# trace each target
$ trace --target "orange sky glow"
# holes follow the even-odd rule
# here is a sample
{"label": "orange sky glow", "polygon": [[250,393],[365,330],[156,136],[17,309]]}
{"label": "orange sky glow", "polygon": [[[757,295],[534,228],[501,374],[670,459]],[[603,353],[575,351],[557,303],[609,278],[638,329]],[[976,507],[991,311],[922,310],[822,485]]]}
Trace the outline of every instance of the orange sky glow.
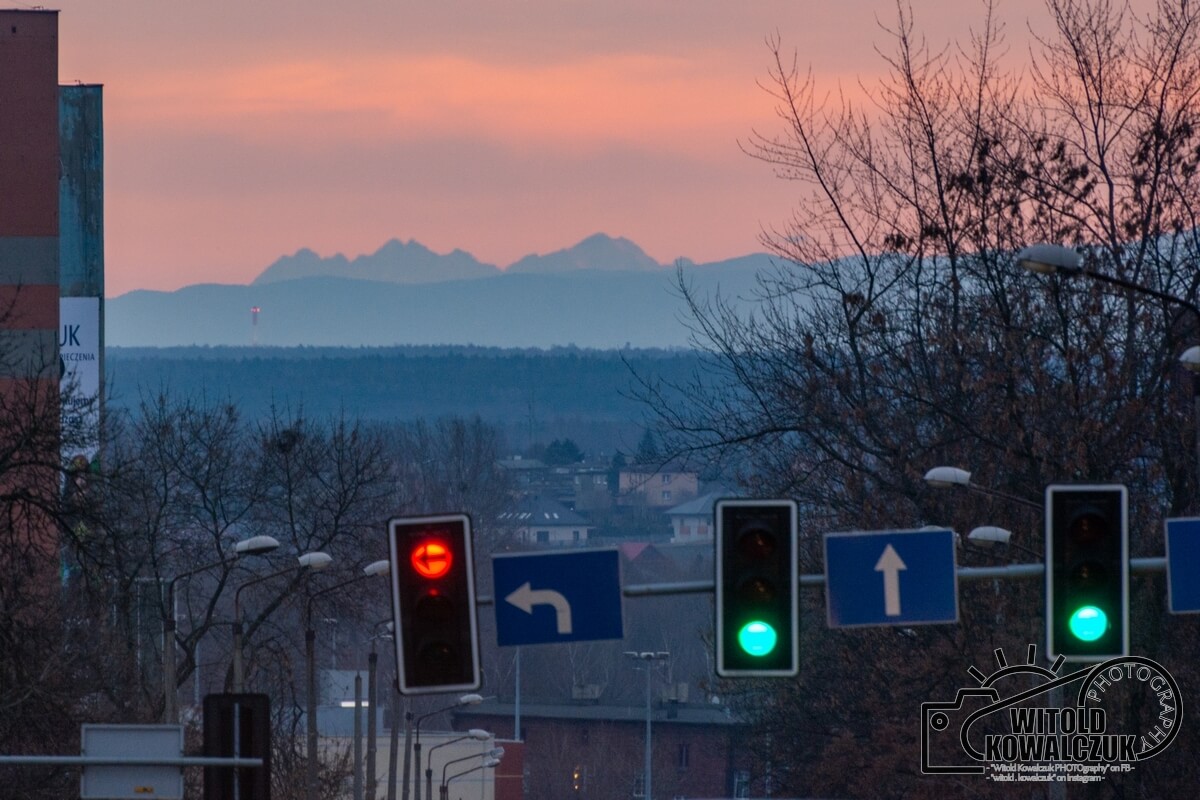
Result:
{"label": "orange sky glow", "polygon": [[[892,21],[896,5],[874,0],[757,0],[745,4],[717,0],[467,0],[425,4],[380,0],[343,4],[277,0],[165,3],[152,0],[62,0],[60,10],[60,82],[104,83],[106,163],[106,293],[112,297],[138,288],[169,290],[196,283],[248,283],[276,258],[308,246],[323,255],[371,253],[391,238],[414,239],[441,253],[458,247],[501,267],[527,254],[561,249],[599,231],[632,239],[656,259],[710,261],[760,251],[760,231],[786,221],[798,191],[738,148],[756,131],[776,131],[773,101],[756,83],[766,79],[771,58],[764,40],[777,33],[830,91],[872,78],[884,65],[873,48],[887,43],[875,20]],[[912,0],[917,23],[935,45],[966,34],[983,5]],[[1023,47],[1029,25],[1044,14],[1039,0],[1012,0],[1000,6],[1014,50]]]}

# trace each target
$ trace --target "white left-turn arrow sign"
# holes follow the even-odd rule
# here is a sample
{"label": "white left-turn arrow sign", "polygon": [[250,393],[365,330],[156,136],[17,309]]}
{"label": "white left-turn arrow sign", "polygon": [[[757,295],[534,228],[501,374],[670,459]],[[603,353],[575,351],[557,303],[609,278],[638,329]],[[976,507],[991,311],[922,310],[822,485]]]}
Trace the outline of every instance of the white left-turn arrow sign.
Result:
{"label": "white left-turn arrow sign", "polygon": [[551,605],[556,612],[557,634],[572,634],[572,617],[570,604],[561,593],[551,590],[534,590],[528,581],[505,597],[505,601],[528,614],[532,614],[534,605]]}
{"label": "white left-turn arrow sign", "polygon": [[890,543],[888,543],[873,570],[883,573],[885,606],[885,615],[890,617],[901,615],[899,572],[907,569],[906,565]]}

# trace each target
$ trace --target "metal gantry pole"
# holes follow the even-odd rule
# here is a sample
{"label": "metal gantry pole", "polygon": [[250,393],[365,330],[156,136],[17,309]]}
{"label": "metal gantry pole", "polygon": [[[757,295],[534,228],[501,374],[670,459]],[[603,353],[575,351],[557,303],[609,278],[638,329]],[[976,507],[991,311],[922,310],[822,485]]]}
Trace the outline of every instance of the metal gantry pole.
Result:
{"label": "metal gantry pole", "polygon": [[366,793],[369,800],[377,800],[377,770],[376,759],[377,737],[377,705],[378,701],[377,682],[377,670],[378,654],[373,648],[368,657],[367,744],[366,767]]}
{"label": "metal gantry pole", "polygon": [[306,701],[306,716],[307,740],[305,800],[317,800],[318,760],[318,745],[316,684],[315,669],[315,631],[310,624],[305,633],[306,664],[307,668]]}
{"label": "metal gantry pole", "polygon": [[354,683],[353,749],[353,794],[354,800],[363,800],[363,776],[362,765],[363,732],[362,703],[363,699],[362,688],[362,674],[356,672]]}
{"label": "metal gantry pole", "polygon": [[644,765],[644,800],[652,800],[651,782],[652,758],[652,746],[651,742],[652,726],[651,715],[652,711],[651,704],[651,662],[647,659],[646,666],[646,719]]}

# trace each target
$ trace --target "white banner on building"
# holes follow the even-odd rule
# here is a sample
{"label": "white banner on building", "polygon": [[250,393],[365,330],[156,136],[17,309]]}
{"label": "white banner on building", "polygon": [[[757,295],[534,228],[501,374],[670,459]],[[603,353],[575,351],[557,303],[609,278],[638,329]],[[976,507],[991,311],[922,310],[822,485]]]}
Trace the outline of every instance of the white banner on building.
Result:
{"label": "white banner on building", "polygon": [[101,350],[100,297],[61,297],[60,302],[60,320],[59,345],[63,397],[62,420],[64,459],[70,461],[80,457],[89,463],[98,455],[100,435]]}

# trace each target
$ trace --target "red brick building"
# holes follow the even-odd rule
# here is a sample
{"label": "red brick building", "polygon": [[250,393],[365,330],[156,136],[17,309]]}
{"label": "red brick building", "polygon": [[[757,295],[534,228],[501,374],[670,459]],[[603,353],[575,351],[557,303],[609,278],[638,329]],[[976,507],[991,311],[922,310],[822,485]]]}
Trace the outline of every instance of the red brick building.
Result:
{"label": "red brick building", "polygon": [[58,15],[54,10],[0,10],[0,348],[0,485],[11,498],[4,525],[0,527],[0,543],[5,554],[3,583],[12,596],[25,598],[44,593],[58,567],[58,527],[45,511],[53,507],[59,490],[59,361],[58,344],[60,277],[59,205],[60,173],[58,58]]}
{"label": "red brick building", "polygon": [[[644,706],[610,706],[583,703],[557,704],[522,704],[520,722],[524,744],[525,796],[529,800],[629,800],[642,797],[646,710]],[[659,702],[652,707],[652,791],[656,798],[691,797],[733,797],[744,776],[745,755],[738,750],[738,737],[744,726],[720,705]],[[485,728],[500,738],[514,737],[515,708],[512,704],[489,701],[455,711],[453,722],[455,729]]]}
{"label": "red brick building", "polygon": [[0,145],[0,311],[0,387],[28,379],[58,381],[57,337],[59,317],[59,183],[58,12],[39,10],[0,10]]}

